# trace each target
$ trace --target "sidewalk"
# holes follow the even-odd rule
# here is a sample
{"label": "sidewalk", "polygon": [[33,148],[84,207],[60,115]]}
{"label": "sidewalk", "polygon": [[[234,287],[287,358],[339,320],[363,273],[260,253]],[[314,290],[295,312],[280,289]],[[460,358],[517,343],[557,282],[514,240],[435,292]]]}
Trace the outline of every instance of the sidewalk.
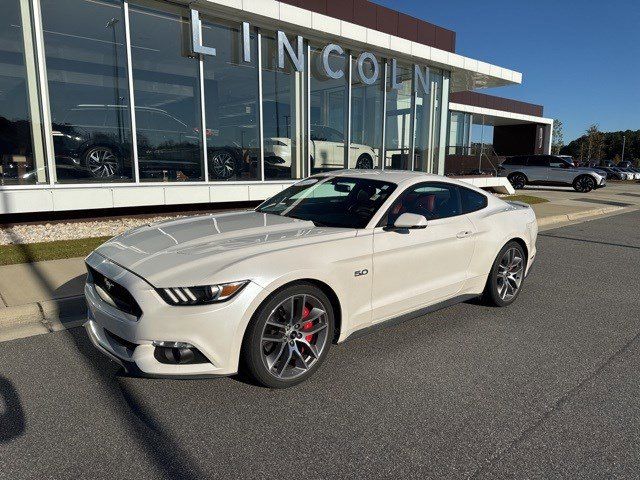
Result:
{"label": "sidewalk", "polygon": [[[86,273],[84,265],[84,258],[75,258],[4,266],[0,266],[0,342],[74,327],[83,323],[86,309],[83,292]],[[540,231],[640,208],[640,184],[613,184],[604,189],[584,194],[564,189],[527,189],[518,192],[546,198],[550,202],[532,205],[537,217]]]}

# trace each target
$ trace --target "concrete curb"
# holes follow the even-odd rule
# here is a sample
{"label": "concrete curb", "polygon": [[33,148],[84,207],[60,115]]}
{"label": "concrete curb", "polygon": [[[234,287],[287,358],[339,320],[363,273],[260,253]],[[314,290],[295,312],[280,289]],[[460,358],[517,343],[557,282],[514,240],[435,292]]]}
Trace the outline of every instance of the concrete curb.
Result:
{"label": "concrete curb", "polygon": [[6,307],[0,309],[0,342],[12,340],[42,334],[55,332],[76,327],[82,324],[86,317],[86,305],[84,295],[79,295],[60,299],[43,301],[25,305]]}
{"label": "concrete curb", "polygon": [[566,214],[562,214],[540,218],[537,220],[539,228],[570,222],[593,219],[594,218],[623,210],[627,207],[615,206],[606,207],[587,210],[586,211]]}

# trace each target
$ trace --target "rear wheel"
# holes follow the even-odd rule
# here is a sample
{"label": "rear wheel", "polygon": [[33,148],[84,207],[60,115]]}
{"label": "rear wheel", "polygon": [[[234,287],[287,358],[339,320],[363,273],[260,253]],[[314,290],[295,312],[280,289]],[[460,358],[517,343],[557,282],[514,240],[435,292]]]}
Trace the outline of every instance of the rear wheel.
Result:
{"label": "rear wheel", "polygon": [[484,301],[490,305],[502,307],[513,303],[519,294],[524,278],[526,257],[523,249],[521,245],[514,241],[510,241],[500,251],[495,260],[489,275],[483,296]]}
{"label": "rear wheel", "polygon": [[111,148],[104,146],[96,146],[98,147],[93,147],[86,151],[84,156],[85,164],[93,178],[104,178],[106,179],[114,177],[119,171],[120,163],[119,159],[116,154]]}
{"label": "rear wheel", "polygon": [[367,154],[363,154],[357,159],[356,164],[356,168],[359,169],[373,169],[373,160],[371,156]]}
{"label": "rear wheel", "polygon": [[526,176],[524,174],[520,173],[515,173],[510,175],[509,175],[508,179],[515,190],[516,189],[522,189],[526,186],[527,180]]}
{"label": "rear wheel", "polygon": [[214,153],[210,160],[209,169],[210,176],[217,179],[227,180],[234,176],[236,172],[236,162],[234,157],[229,151],[219,151]]}
{"label": "rear wheel", "polygon": [[588,175],[584,175],[575,179],[573,183],[573,187],[576,191],[580,192],[585,193],[589,192],[595,188],[596,184],[594,178]]}
{"label": "rear wheel", "polygon": [[310,283],[301,283],[290,286],[271,296],[258,310],[249,325],[243,342],[242,353],[242,363],[247,372],[261,385],[272,388],[286,388],[297,384],[309,378],[319,367],[324,360],[329,350],[334,330],[334,312],[330,301],[320,289]]}

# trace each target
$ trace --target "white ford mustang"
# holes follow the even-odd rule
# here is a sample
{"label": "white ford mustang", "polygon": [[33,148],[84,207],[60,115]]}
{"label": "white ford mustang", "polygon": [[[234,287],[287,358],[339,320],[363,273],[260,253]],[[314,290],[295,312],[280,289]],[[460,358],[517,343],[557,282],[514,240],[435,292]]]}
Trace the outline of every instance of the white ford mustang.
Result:
{"label": "white ford mustang", "polygon": [[288,387],[308,378],[321,364],[333,342],[341,342],[363,329],[481,295],[487,303],[504,307],[515,300],[536,254],[537,224],[533,210],[524,204],[510,203],[460,181],[415,172],[346,170],[307,178],[262,203],[256,210],[178,219],[134,229],[103,244],[86,258],[89,274],[85,290],[88,306],[87,332],[95,346],[134,374],[153,376],[230,375],[242,370],[267,387]]}

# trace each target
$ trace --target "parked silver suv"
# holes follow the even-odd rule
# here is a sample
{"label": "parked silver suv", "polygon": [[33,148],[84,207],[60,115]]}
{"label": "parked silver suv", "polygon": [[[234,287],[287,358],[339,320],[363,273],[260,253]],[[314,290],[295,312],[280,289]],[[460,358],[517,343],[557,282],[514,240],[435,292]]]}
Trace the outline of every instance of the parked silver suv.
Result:
{"label": "parked silver suv", "polygon": [[515,189],[521,189],[528,185],[572,186],[577,192],[588,192],[594,189],[604,187],[606,183],[606,175],[599,173],[595,169],[576,167],[562,157],[551,155],[522,155],[507,158],[498,168],[499,176],[507,177]]}

